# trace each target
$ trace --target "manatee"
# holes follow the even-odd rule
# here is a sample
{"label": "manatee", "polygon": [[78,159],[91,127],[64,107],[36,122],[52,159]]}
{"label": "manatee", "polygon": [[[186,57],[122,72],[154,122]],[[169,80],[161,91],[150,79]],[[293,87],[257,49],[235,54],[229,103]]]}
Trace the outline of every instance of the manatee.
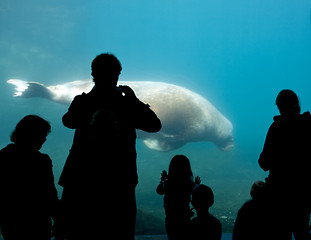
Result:
{"label": "manatee", "polygon": [[[232,132],[233,128],[231,122],[216,109],[209,101],[198,94],[183,87],[163,82],[147,81],[119,81],[119,85],[128,85],[133,89],[139,99],[150,106],[160,119],[162,123],[162,128],[160,132],[156,133],[147,133],[138,130],[137,133],[138,138],[142,139],[146,146],[153,150],[162,151],[168,151],[177,149],[190,142],[198,142],[205,141],[212,142],[218,146],[221,150],[227,151],[232,149],[234,145],[233,136]],[[69,82],[53,86],[44,86],[43,84],[35,82],[28,82],[16,79],[9,79],[7,83],[15,85],[15,91],[14,96],[19,97],[27,97],[25,98],[36,97],[45,98],[52,101],[69,105],[75,96],[85,92],[89,92],[95,84],[90,80],[81,80]]]}

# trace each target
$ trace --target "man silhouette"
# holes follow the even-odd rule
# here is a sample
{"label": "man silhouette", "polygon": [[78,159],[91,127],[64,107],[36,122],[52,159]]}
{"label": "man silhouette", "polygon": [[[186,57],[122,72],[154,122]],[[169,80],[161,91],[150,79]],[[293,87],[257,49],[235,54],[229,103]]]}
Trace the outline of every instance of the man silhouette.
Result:
{"label": "man silhouette", "polygon": [[[96,238],[108,232],[116,234],[116,239],[134,239],[136,210],[135,189],[138,182],[136,160],[136,128],[149,132],[158,132],[161,128],[161,122],[150,108],[136,97],[134,91],[128,86],[117,86],[118,79],[122,68],[118,59],[113,54],[105,53],[97,56],[91,64],[92,74],[95,85],[91,91],[75,97],[70,106],[67,113],[63,116],[63,124],[67,127],[75,130],[74,141],[60,178],[59,183],[64,188],[61,201],[64,213],[64,219],[63,224],[66,230],[67,239],[87,239]],[[101,120],[105,126],[101,127],[99,121],[104,115],[105,120]],[[111,181],[107,183],[107,175]],[[95,198],[93,192],[98,192]],[[109,129],[109,134],[104,133]],[[101,131],[103,136],[98,136]],[[100,137],[106,140],[101,141]],[[115,133],[113,138],[114,129]]]}

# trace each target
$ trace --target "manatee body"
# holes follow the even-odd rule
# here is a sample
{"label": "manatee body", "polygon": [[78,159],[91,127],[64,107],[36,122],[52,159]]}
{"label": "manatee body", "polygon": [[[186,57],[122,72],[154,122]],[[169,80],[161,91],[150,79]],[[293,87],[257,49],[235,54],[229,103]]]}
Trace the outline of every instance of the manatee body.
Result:
{"label": "manatee body", "polygon": [[[209,141],[214,143],[222,150],[231,150],[234,146],[232,133],[233,129],[232,125],[229,120],[222,115],[210,102],[201,96],[185,88],[175,85],[163,82],[143,81],[119,81],[119,85],[127,85],[131,87],[141,101],[150,105],[152,110],[155,112],[162,122],[162,128],[160,132],[156,133],[146,133],[142,131],[137,132],[138,138],[142,138],[147,147],[159,151],[168,151],[179,148],[189,142]],[[85,92],[89,92],[95,84],[90,80],[83,80],[75,81],[53,86],[45,86],[42,84],[34,82],[26,82],[22,80],[14,79],[7,80],[7,82],[16,86],[14,96],[27,97],[37,97],[46,98],[53,101],[69,105],[75,96]]]}

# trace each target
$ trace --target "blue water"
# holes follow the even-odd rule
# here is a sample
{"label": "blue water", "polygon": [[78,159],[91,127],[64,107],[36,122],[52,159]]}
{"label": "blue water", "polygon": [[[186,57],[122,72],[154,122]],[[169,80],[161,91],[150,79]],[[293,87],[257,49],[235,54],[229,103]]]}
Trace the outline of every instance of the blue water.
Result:
{"label": "blue water", "polygon": [[[72,142],[73,131],[62,127],[61,118],[68,106],[40,99],[30,99],[12,98],[13,88],[7,84],[6,80],[13,78],[39,82],[46,85],[55,85],[79,79],[90,78],[90,62],[99,53],[108,51],[114,53],[120,60],[124,67],[120,79],[163,81],[183,86],[204,96],[232,122],[234,128],[235,148],[230,152],[221,152],[214,144],[205,142],[191,143],[175,151],[163,153],[153,151],[145,147],[139,139],[137,143],[139,184],[137,188],[137,198],[138,208],[151,215],[163,223],[164,215],[161,196],[156,195],[155,190],[162,169],[167,169],[171,157],[176,154],[186,154],[190,159],[194,174],[201,176],[203,183],[211,186],[215,194],[215,203],[211,210],[213,214],[221,220],[227,232],[231,230],[238,209],[249,197],[249,188],[255,180],[264,179],[267,174],[258,167],[257,160],[262,148],[267,130],[272,121],[272,117],[278,113],[274,103],[276,95],[281,89],[288,88],[293,89],[300,98],[303,112],[310,109],[311,99],[310,91],[311,87],[311,25],[310,18],[311,2],[307,0],[294,1],[290,0],[221,0],[150,1],[138,0],[131,1],[123,0],[92,0],[88,1],[32,0],[1,0],[0,8],[0,148],[9,143],[9,135],[18,121],[26,114],[37,114],[49,120],[52,125],[52,132],[41,151],[50,154],[53,161],[55,178],[57,181]],[[62,189],[58,187],[60,195]]]}

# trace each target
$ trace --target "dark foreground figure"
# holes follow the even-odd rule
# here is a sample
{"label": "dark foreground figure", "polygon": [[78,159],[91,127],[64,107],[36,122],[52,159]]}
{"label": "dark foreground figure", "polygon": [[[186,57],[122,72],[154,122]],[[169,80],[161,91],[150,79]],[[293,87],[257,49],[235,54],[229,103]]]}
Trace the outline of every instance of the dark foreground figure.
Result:
{"label": "dark foreground figure", "polygon": [[57,191],[54,185],[54,180],[52,168],[52,162],[48,155],[39,152],[51,128],[49,123],[40,117],[32,115],[28,115],[21,120],[17,125],[11,137],[12,143],[0,151],[0,225],[3,237],[7,240],[19,240],[23,239],[42,240],[50,240],[51,236],[51,218],[56,216],[58,201]]}
{"label": "dark foreground figure", "polygon": [[156,188],[157,193],[164,196],[163,200],[166,217],[165,219],[166,229],[167,235],[169,240],[185,240],[189,238],[189,234],[190,220],[193,214],[190,208],[190,204],[192,191],[195,186],[200,183],[200,178],[196,177],[194,180],[189,159],[183,155],[175,155],[171,160],[169,167],[168,175],[165,169],[161,174],[161,180],[160,184]]}
{"label": "dark foreground figure", "polygon": [[189,239],[194,240],[221,240],[222,232],[222,227],[220,221],[209,212],[209,208],[214,204],[214,195],[212,189],[204,184],[200,184],[194,188],[192,194],[192,198],[191,202],[197,214],[197,217],[193,218],[190,223],[190,235]]}
{"label": "dark foreground figure", "polygon": [[[266,192],[265,183],[262,181],[256,181],[252,186],[250,192],[252,199],[246,202],[241,208],[238,213],[235,223],[233,231],[232,240],[250,240],[248,239],[256,240],[275,240],[282,239],[283,234],[281,233],[274,232],[274,228],[275,220],[271,218],[271,211],[274,210],[270,208],[271,204],[269,202],[270,199]],[[286,240],[286,233],[285,238]]]}
{"label": "dark foreground figure", "polygon": [[72,102],[67,112],[63,117],[63,123],[67,128],[75,129],[74,141],[60,178],[59,183],[64,188],[61,203],[63,215],[63,220],[57,227],[59,236],[64,236],[68,239],[99,239],[105,236],[114,236],[118,239],[133,240],[134,236],[136,211],[135,188],[138,182],[136,162],[136,128],[149,132],[158,132],[161,128],[161,122],[147,104],[141,102],[129,86],[116,86],[122,68],[120,63],[116,57],[110,54],[101,54],[92,61],[92,74],[95,85],[89,93],[76,96]]}
{"label": "dark foreground figure", "polygon": [[259,164],[262,169],[269,172],[269,176],[266,179],[266,186],[269,196],[271,207],[270,218],[274,219],[274,223],[273,228],[276,235],[285,234],[282,239],[291,239],[293,233],[296,240],[306,240],[310,239],[309,222],[311,203],[311,157],[310,153],[311,149],[311,117],[309,111],[300,115],[300,107],[297,95],[292,90],[282,90],[278,95],[276,101],[277,106],[281,115],[274,117],[274,121],[270,127],[266,137],[264,147],[259,159]]}

